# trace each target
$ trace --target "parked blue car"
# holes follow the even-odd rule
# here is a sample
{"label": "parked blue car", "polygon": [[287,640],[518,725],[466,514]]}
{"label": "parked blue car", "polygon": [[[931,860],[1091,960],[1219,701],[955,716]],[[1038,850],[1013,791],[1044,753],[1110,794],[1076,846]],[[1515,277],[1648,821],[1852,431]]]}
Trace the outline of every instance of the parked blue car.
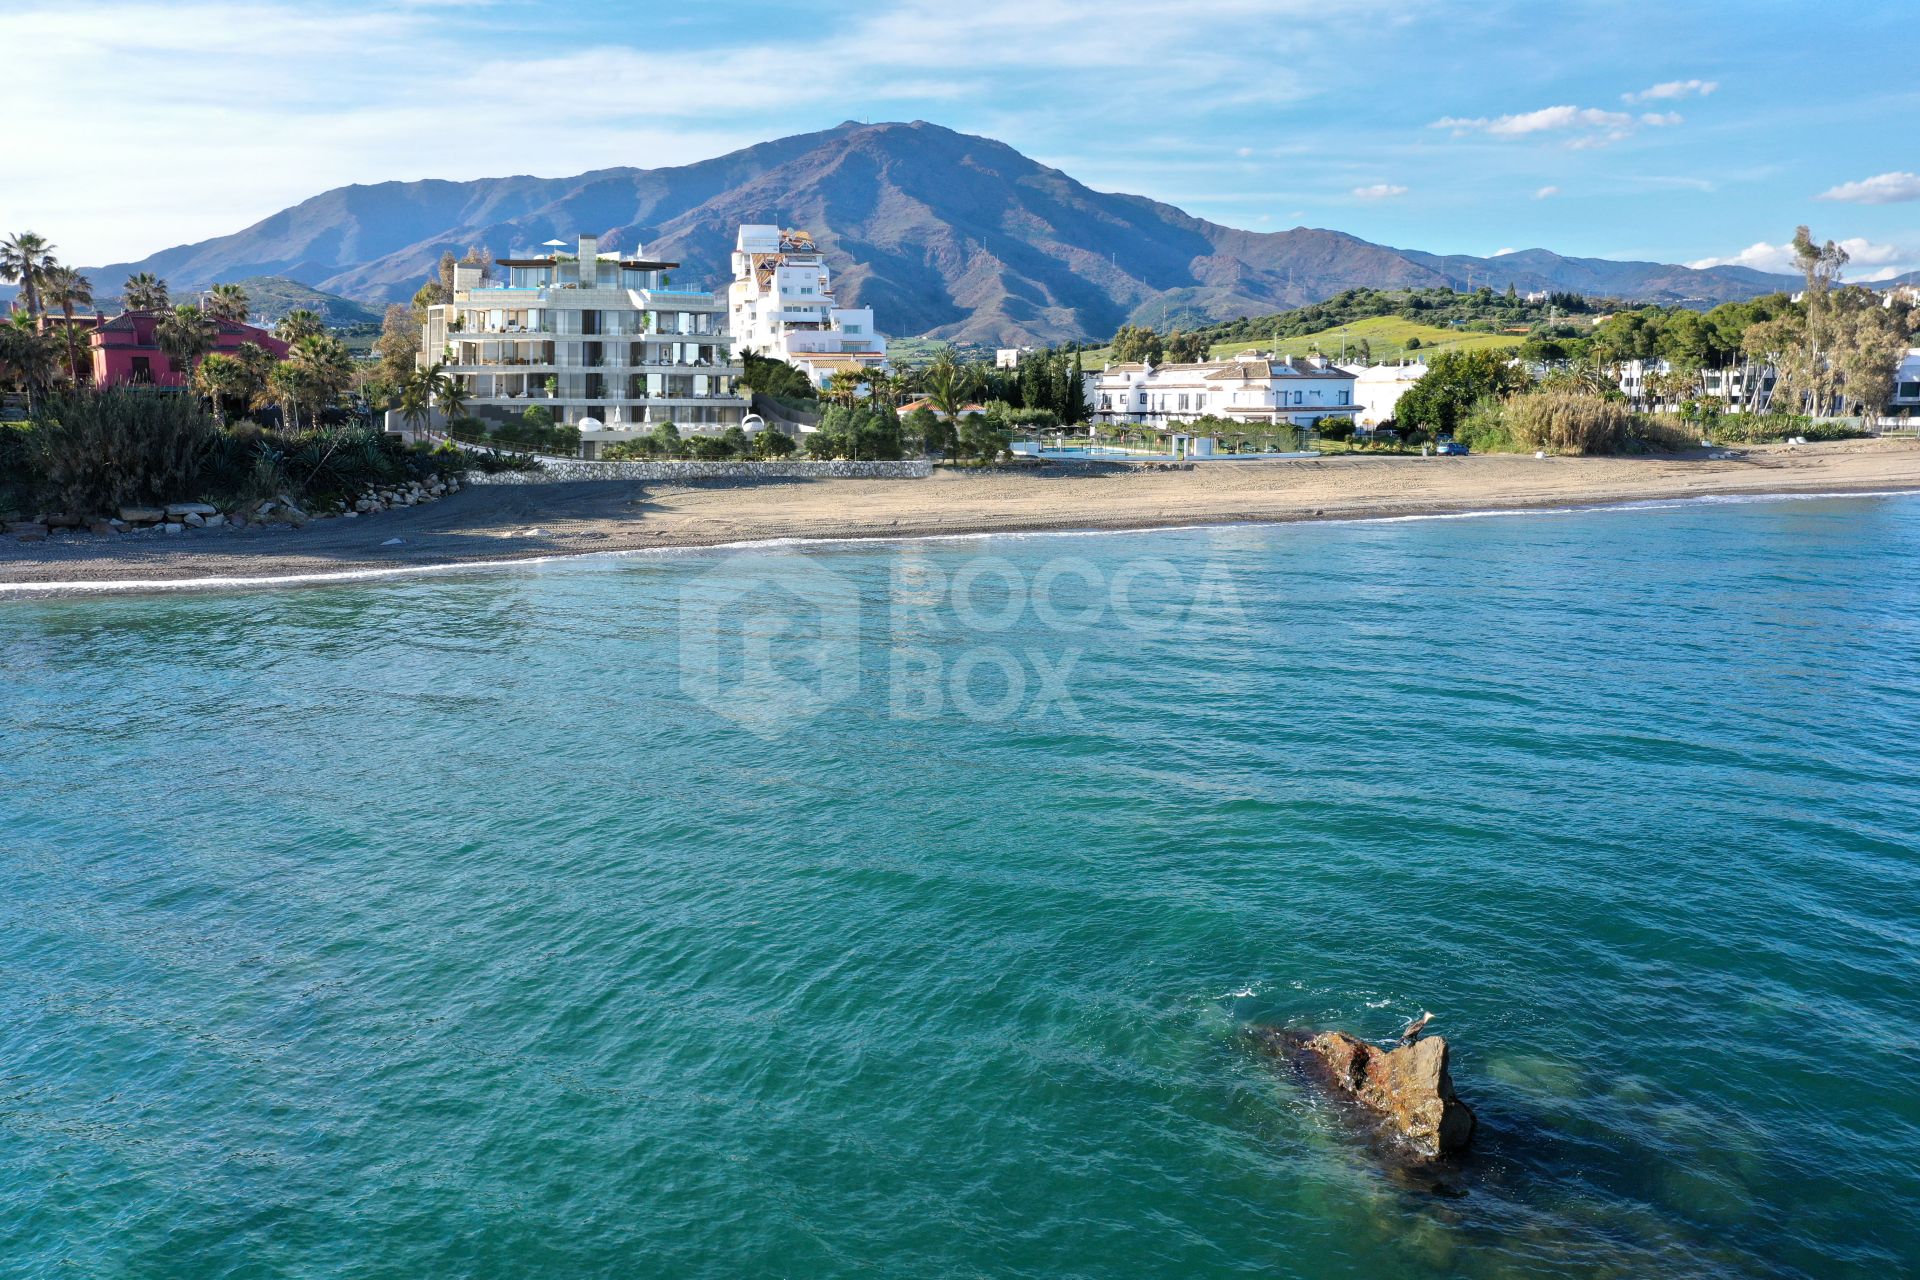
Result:
{"label": "parked blue car", "polygon": [[1470,452],[1469,446],[1447,436],[1436,440],[1436,453],[1441,456],[1467,456]]}

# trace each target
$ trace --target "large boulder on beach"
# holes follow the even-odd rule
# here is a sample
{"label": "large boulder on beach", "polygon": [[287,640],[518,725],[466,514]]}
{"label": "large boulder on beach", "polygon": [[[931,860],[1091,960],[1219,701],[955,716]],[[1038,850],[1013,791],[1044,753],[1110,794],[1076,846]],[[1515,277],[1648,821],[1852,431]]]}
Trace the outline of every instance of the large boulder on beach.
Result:
{"label": "large boulder on beach", "polygon": [[1455,1094],[1449,1070],[1449,1050],[1444,1037],[1432,1036],[1388,1050],[1340,1031],[1311,1033],[1289,1030],[1267,1030],[1261,1035],[1269,1050],[1282,1054],[1339,1095],[1357,1102],[1378,1120],[1382,1129],[1417,1160],[1429,1161],[1460,1153],[1470,1145],[1477,1123],[1473,1110]]}

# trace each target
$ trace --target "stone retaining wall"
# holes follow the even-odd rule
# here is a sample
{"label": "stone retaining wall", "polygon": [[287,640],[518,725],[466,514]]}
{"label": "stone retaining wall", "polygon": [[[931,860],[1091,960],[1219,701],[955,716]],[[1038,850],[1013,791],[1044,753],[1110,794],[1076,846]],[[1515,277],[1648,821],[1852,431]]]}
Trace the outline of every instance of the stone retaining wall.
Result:
{"label": "stone retaining wall", "polygon": [[506,484],[532,484],[613,479],[667,481],[710,479],[848,478],[921,479],[931,476],[933,464],[928,460],[878,461],[776,461],[702,462],[680,461],[634,462],[574,461],[542,458],[538,471],[494,473],[468,472],[465,482],[471,485]]}

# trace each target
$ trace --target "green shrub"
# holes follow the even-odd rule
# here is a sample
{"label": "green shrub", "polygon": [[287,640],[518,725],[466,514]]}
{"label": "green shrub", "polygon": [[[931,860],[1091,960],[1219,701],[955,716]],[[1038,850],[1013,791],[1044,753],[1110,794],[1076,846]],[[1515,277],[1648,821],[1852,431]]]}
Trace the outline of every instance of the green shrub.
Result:
{"label": "green shrub", "polygon": [[1819,421],[1801,415],[1777,414],[1721,414],[1704,424],[1703,429],[1711,440],[1724,443],[1775,443],[1803,436],[1810,441],[1858,438],[1867,433],[1845,422]]}
{"label": "green shrub", "polygon": [[958,430],[958,452],[962,458],[982,462],[993,461],[1009,451],[1011,444],[1011,432],[1009,428],[995,422],[986,415],[975,413],[962,416]]}
{"label": "green shrub", "polygon": [[810,411],[817,407],[817,390],[804,372],[785,361],[760,356],[752,351],[741,351],[743,374],[740,381],[748,391],[765,394],[791,407],[802,407]]}
{"label": "green shrub", "polygon": [[921,406],[914,409],[902,418],[903,447],[921,453],[946,449],[949,434],[941,417],[928,407]]}
{"label": "green shrub", "polygon": [[1519,448],[1506,422],[1504,408],[1500,401],[1491,397],[1485,397],[1475,403],[1457,423],[1454,433],[1455,438],[1477,453],[1514,452]]}
{"label": "green shrub", "polygon": [[40,494],[52,505],[79,513],[106,511],[127,504],[174,501],[198,495],[202,471],[222,439],[214,422],[195,397],[159,391],[117,388],[58,396],[45,401],[28,434],[27,467]]}
{"label": "green shrub", "polygon": [[831,406],[821,414],[815,431],[804,437],[810,457],[824,459],[895,460],[903,456],[901,419],[891,407],[863,405]]}
{"label": "green shrub", "polygon": [[794,453],[798,447],[792,438],[768,426],[753,437],[752,448],[753,455],[757,458],[767,460],[787,457]]}
{"label": "green shrub", "polygon": [[33,473],[30,463],[29,429],[25,423],[5,422],[0,424],[0,508],[27,503],[33,487]]}
{"label": "green shrub", "polygon": [[1321,439],[1333,441],[1342,441],[1351,439],[1355,429],[1354,420],[1350,417],[1329,417],[1318,420],[1313,429]]}
{"label": "green shrub", "polygon": [[652,452],[668,458],[684,456],[684,447],[677,427],[672,422],[662,422],[656,426],[648,438]]}

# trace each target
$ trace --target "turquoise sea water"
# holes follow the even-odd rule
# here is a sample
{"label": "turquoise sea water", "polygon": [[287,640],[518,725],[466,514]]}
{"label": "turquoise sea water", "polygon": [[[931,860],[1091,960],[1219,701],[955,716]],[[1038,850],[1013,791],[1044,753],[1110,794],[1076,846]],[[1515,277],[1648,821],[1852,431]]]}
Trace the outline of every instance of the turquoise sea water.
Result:
{"label": "turquoise sea water", "polygon": [[[1894,1274],[1920,1258],[1919,1018],[1920,501],[1855,498],[1498,518],[816,548],[796,562],[700,553],[270,592],[0,604],[0,1273],[26,1276],[1861,1276]],[[1456,1083],[1482,1116],[1480,1142],[1445,1198],[1387,1176],[1326,1104],[1247,1047],[1251,1023],[1337,1026],[1380,1037],[1424,1007],[1454,1042]]]}

